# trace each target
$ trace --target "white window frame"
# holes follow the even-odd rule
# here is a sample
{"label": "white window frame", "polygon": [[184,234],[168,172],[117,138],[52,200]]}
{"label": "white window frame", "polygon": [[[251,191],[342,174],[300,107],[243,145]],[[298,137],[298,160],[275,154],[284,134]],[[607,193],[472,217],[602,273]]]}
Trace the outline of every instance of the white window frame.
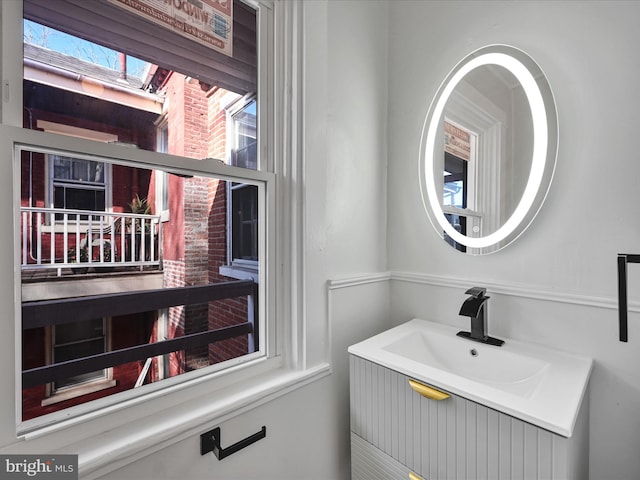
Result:
{"label": "white window frame", "polygon": [[[233,185],[232,182],[226,182],[227,214],[226,236],[227,240],[227,264],[220,267],[219,272],[222,275],[232,278],[245,280],[249,279],[259,283],[259,261],[255,260],[238,259],[233,257],[233,233],[232,212],[233,204],[232,200],[233,190],[239,188],[245,188],[247,184],[239,184]],[[225,108],[227,130],[226,147],[227,163],[232,164],[232,154],[236,144],[236,133],[235,128],[229,128],[229,125],[235,125],[234,115],[244,109],[247,105],[255,100],[255,95],[248,95],[244,97],[236,97],[232,95],[235,100]]]}
{"label": "white window frame", "polygon": [[[198,160],[104,144],[22,128],[22,49],[14,47],[22,42],[22,1],[11,2],[0,2],[2,29],[1,35],[3,92],[0,150],[5,158],[12,158],[13,175],[0,175],[0,205],[13,205],[13,229],[0,230],[0,242],[14,247],[0,252],[0,275],[14,289],[0,289],[0,297],[6,307],[7,318],[15,318],[15,322],[8,322],[0,339],[0,379],[10,385],[12,375],[15,379],[14,392],[7,388],[0,395],[4,408],[0,410],[0,443],[10,450],[37,454],[55,449],[77,453],[83,478],[97,478],[143,456],[201,432],[209,425],[215,425],[330,374],[329,325],[326,317],[324,326],[314,324],[311,338],[306,335],[304,296],[304,269],[303,134],[304,73],[303,50],[304,1],[248,0],[260,10],[258,31],[259,41],[258,89],[259,107],[259,166],[257,171],[241,171],[216,161]],[[188,377],[153,393],[124,397],[116,404],[102,399],[96,401],[99,408],[68,418],[63,415],[36,428],[26,428],[20,419],[21,389],[21,285],[19,260],[19,163],[14,156],[21,145],[37,148],[79,152],[177,172],[219,175],[229,180],[249,178],[263,189],[265,201],[260,204],[263,219],[261,233],[266,239],[260,252],[261,264],[260,303],[261,318],[271,319],[260,338],[268,355],[225,371],[197,377]],[[7,225],[12,223],[6,206],[4,213]],[[15,431],[5,428],[14,421]]]}
{"label": "white window frame", "polygon": [[[236,122],[234,118],[236,114],[240,113],[243,110],[250,104],[255,101],[256,101],[255,94],[249,94],[242,97],[240,97],[225,108],[225,113],[227,129],[226,147],[227,163],[233,166],[232,155],[234,150],[236,150],[237,144],[237,132],[235,126]],[[233,129],[228,127],[233,124]]]}
{"label": "white window frame", "polygon": [[[156,213],[160,215],[160,222],[166,222],[170,220],[170,216],[168,184],[168,173],[161,170],[155,170],[156,180],[155,178]],[[160,153],[168,153],[168,119],[167,115],[163,115],[157,123],[156,128],[157,138],[156,151]],[[167,202],[165,206],[163,200],[166,196]]]}
{"label": "white window frame", "polygon": [[[118,163],[127,166],[151,169],[162,168],[182,174],[200,175],[256,185],[259,191],[259,218],[267,218],[267,210],[274,209],[275,197],[266,198],[267,191],[274,191],[275,175],[269,172],[241,169],[216,162],[208,162],[154,152],[127,148],[116,145],[102,145],[94,142],[57,135],[38,135],[38,131],[24,131],[25,136],[17,135],[13,150],[15,182],[20,186],[20,161],[25,151],[47,154],[66,152],[75,158]],[[39,430],[47,424],[67,423],[84,416],[97,414],[103,404],[113,408],[121,402],[144,402],[144,398],[156,398],[171,389],[180,390],[185,383],[204,381],[209,377],[223,376],[227,371],[262,362],[270,362],[277,357],[276,350],[275,327],[266,321],[266,309],[270,304],[271,292],[267,290],[266,273],[267,261],[260,264],[259,271],[260,280],[259,285],[259,319],[260,342],[255,352],[243,355],[227,361],[189,372],[133,390],[126,391],[29,420],[21,421],[21,410],[17,412],[18,432],[28,434]],[[260,258],[268,258],[268,249],[266,245],[266,225],[261,225],[259,230]],[[16,188],[15,206],[20,204],[20,188]],[[271,349],[268,340],[272,343]]]}

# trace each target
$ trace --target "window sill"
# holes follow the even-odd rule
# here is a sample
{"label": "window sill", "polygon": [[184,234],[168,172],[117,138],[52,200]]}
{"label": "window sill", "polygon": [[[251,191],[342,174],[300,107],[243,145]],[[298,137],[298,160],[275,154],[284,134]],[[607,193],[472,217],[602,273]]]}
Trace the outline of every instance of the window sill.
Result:
{"label": "window sill", "polygon": [[[218,390],[211,388],[211,381],[193,388],[186,387],[172,395],[168,395],[113,412],[109,408],[67,422],[61,422],[23,435],[20,451],[42,452],[52,444],[64,447],[64,452],[79,454],[79,474],[85,480],[96,479],[150,454],[170,446],[184,439],[195,436],[219,424],[326,376],[331,373],[330,364],[324,363],[305,370],[267,367],[265,372],[258,372]],[[147,413],[137,416],[138,409]]]}
{"label": "window sill", "polygon": [[57,403],[100,391],[116,386],[116,380],[98,380],[85,385],[75,387],[53,394],[49,397],[41,401],[41,405],[44,406],[52,405]]}
{"label": "window sill", "polygon": [[257,267],[248,267],[233,265],[224,265],[219,268],[219,273],[224,276],[240,280],[252,280],[256,283],[259,283],[259,275]]}

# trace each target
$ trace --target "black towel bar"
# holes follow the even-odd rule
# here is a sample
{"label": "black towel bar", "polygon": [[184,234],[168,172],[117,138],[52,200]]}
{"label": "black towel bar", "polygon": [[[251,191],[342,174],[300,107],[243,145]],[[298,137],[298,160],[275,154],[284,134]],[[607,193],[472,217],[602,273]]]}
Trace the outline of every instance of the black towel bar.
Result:
{"label": "black towel bar", "polygon": [[221,448],[221,432],[219,426],[210,431],[201,435],[201,455],[204,455],[210,452],[213,452],[217,459],[221,460],[256,442],[261,439],[266,437],[266,426],[262,426],[262,430],[226,448]]}
{"label": "black towel bar", "polygon": [[628,342],[628,330],[627,281],[627,263],[640,263],[640,254],[618,254],[617,262],[618,278],[618,300],[619,322],[619,340],[622,342]]}

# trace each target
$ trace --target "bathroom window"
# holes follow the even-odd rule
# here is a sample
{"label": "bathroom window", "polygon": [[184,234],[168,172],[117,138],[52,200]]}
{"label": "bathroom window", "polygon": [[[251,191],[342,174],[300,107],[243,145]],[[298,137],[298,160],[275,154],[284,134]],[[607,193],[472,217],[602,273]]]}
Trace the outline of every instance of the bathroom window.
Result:
{"label": "bathroom window", "polygon": [[[467,235],[467,216],[462,213],[467,207],[468,189],[469,182],[468,173],[468,161],[445,151],[443,191],[443,205],[461,211],[457,214],[454,209],[445,215],[450,224],[461,234]],[[460,251],[466,251],[466,247],[456,242],[445,233],[445,240],[456,249]]]}
{"label": "bathroom window", "polygon": [[[442,202],[445,216],[451,225],[461,234],[476,236],[480,230],[482,217],[477,210],[477,201],[475,193],[477,189],[478,161],[478,135],[470,129],[446,117],[444,124],[444,140],[443,191]],[[466,252],[467,248],[463,245],[457,243],[445,233],[444,236],[446,241],[459,251]]]}
{"label": "bathroom window", "polygon": [[[160,26],[146,33],[155,41],[133,41],[124,52],[112,48],[125,43],[118,35],[140,37],[140,26],[120,25],[105,38],[93,30],[107,27],[70,22],[56,10],[26,2],[24,61],[24,108],[28,115],[24,127],[37,127],[60,136],[57,149],[44,144],[22,145],[17,149],[20,174],[20,259],[22,274],[23,326],[22,420],[26,429],[92,410],[177,384],[184,378],[200,377],[268,357],[267,344],[271,334],[266,309],[268,295],[266,251],[265,210],[274,208],[265,190],[274,188],[274,175],[258,164],[257,65],[245,64],[257,50],[257,11],[238,0],[233,4],[242,27],[237,30],[244,44],[236,49],[242,61],[210,53],[207,48],[174,36],[166,52],[156,40],[164,35]],[[177,47],[211,54],[209,58],[177,56]],[[248,175],[226,172],[225,166],[209,159],[228,157],[228,166],[241,168]],[[221,268],[230,263],[251,275],[230,275]],[[80,20],[83,11],[69,3],[70,18]],[[242,99],[229,111],[225,106],[229,97]],[[57,219],[57,229],[46,229],[48,217]],[[86,295],[94,298],[97,306],[81,304]],[[76,71],[72,77],[61,75],[62,67]],[[88,388],[106,381],[111,389]],[[108,339],[103,318],[111,318]],[[98,141],[110,143],[107,156]],[[30,313],[43,302],[44,313]],[[66,362],[73,362],[73,371],[63,369]],[[78,35],[61,32],[62,26]],[[101,314],[87,316],[88,309]]]}
{"label": "bathroom window", "polygon": [[[306,319],[301,304],[304,269],[301,263],[304,236],[298,220],[304,213],[299,173],[304,172],[300,133],[294,128],[303,118],[297,99],[303,92],[302,62],[289,61],[291,52],[303,52],[303,6],[297,2],[245,1],[225,2],[234,9],[233,32],[250,37],[234,44],[233,57],[221,57],[207,48],[119,10],[121,1],[93,2],[90,15],[84,2],[23,0],[3,3],[3,36],[18,45],[22,31],[14,26],[24,19],[86,39],[99,39],[128,65],[116,73],[113,84],[85,81],[75,90],[65,88],[57,105],[73,109],[68,112],[46,110],[52,87],[37,76],[38,48],[10,49],[1,58],[4,80],[23,102],[15,108],[3,104],[0,143],[5,158],[13,158],[13,177],[5,164],[5,184],[12,177],[14,228],[0,233],[3,243],[14,246],[4,259],[12,258],[16,268],[3,270],[7,284],[15,283],[11,333],[0,338],[0,351],[15,352],[15,378],[4,381],[18,386],[13,407],[0,412],[4,424],[16,424],[16,451],[38,454],[43,444],[60,445],[79,453],[80,467],[87,475],[104,474],[116,469],[125,444],[128,458],[144,455],[161,443],[166,445],[201,432],[203,424],[222,421],[325,376],[330,371],[324,351],[326,326],[311,336],[304,335]],[[47,157],[52,155],[108,164],[113,197],[97,222],[90,215],[85,225],[67,217],[67,226],[52,232],[42,227],[46,200]],[[255,169],[232,166],[226,157],[225,122],[209,121],[223,118],[228,102],[211,109],[222,89],[256,101]],[[106,351],[89,356],[80,369],[51,364],[53,342],[46,329],[82,321],[89,325],[97,318],[108,318]],[[238,203],[244,205],[240,232],[250,239],[257,232],[257,243],[243,242],[230,256],[255,264],[254,275],[244,279],[224,275],[218,267],[229,263],[227,211],[229,183],[250,186]],[[63,392],[69,378],[96,375],[86,382],[112,382],[111,387],[40,408],[47,384]],[[183,109],[176,108],[175,95],[180,91],[206,99],[200,122],[181,123]],[[61,132],[42,133],[42,122],[58,123],[62,116],[69,127],[97,131],[117,140],[98,141]],[[221,142],[198,145],[185,143],[185,139],[210,138],[213,128],[222,128]],[[129,63],[134,57],[150,65],[137,77]],[[239,138],[251,152],[252,133],[245,129]],[[243,322],[222,326],[230,316],[222,311],[238,313]],[[155,182],[165,176],[168,195],[163,199]],[[252,162],[239,145],[235,162]],[[196,294],[197,303],[181,302],[186,291]],[[164,133],[157,132],[164,114],[169,124]],[[116,101],[125,90],[134,103]],[[82,254],[82,246],[92,244],[92,255]],[[97,378],[103,370],[112,368],[112,376]],[[40,278],[58,290],[42,289]],[[171,213],[167,219],[160,214],[165,205]],[[275,86],[291,85],[286,94]],[[178,279],[180,286],[163,284]],[[224,308],[210,308],[220,300]],[[242,339],[227,338],[230,331]]]}
{"label": "bathroom window", "polygon": [[463,209],[467,207],[468,173],[468,161],[445,152],[444,183],[444,200],[443,205]]}

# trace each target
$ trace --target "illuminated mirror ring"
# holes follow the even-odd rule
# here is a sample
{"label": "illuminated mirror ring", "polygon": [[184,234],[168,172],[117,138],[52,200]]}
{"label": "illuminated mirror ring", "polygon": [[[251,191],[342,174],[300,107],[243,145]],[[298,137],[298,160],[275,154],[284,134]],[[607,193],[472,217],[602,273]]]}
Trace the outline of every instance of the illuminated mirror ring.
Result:
{"label": "illuminated mirror ring", "polygon": [[[430,107],[422,132],[420,159],[420,172],[423,201],[434,226],[447,234],[452,240],[470,248],[481,249],[497,245],[501,242],[505,245],[517,237],[528,225],[539,209],[546,195],[555,166],[555,159],[557,147],[557,118],[553,96],[542,71],[532,59],[519,49],[502,45],[492,45],[478,50],[469,55],[455,67],[442,84]],[[436,185],[437,180],[434,167],[434,155],[442,153],[442,148],[437,149],[436,140],[447,102],[458,85],[468,73],[479,67],[494,65],[505,68],[517,79],[523,90],[527,99],[533,123],[533,146],[530,171],[523,194],[511,216],[493,233],[480,237],[470,237],[462,234],[447,220],[441,204]]]}

